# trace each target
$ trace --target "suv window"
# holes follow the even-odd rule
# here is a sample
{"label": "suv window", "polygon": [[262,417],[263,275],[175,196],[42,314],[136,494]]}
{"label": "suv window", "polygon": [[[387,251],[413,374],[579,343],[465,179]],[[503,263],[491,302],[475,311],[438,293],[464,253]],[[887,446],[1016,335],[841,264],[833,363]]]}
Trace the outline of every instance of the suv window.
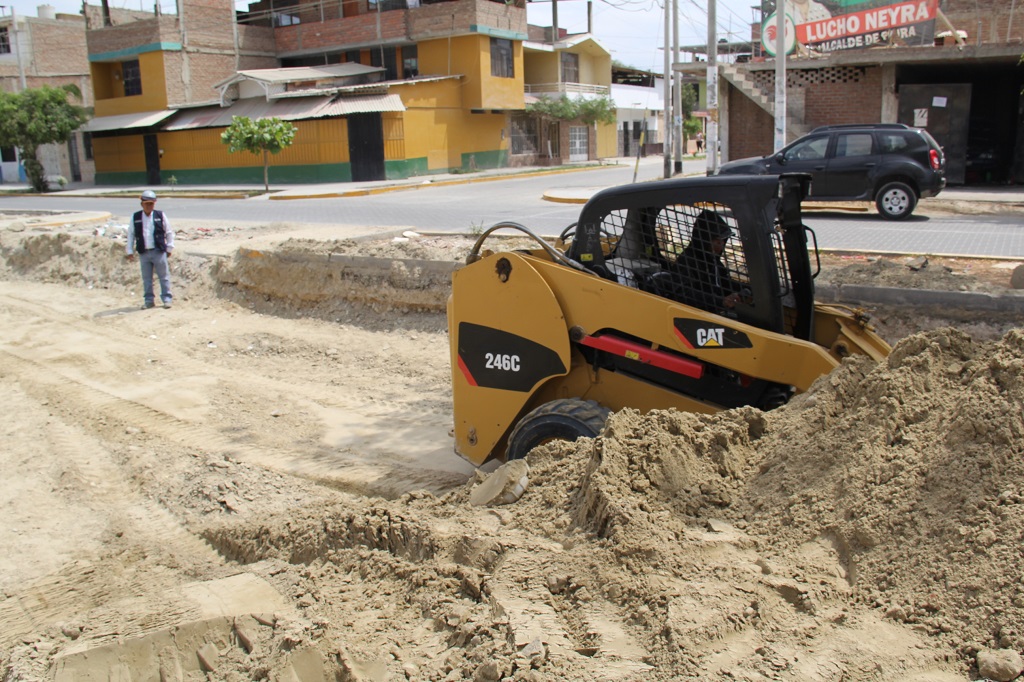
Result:
{"label": "suv window", "polygon": [[922,136],[913,134],[899,133],[887,133],[880,133],[881,150],[883,154],[896,153],[904,153],[927,145]]}
{"label": "suv window", "polygon": [[869,133],[852,133],[838,135],[835,153],[835,157],[851,157],[870,156],[873,152],[873,136]]}
{"label": "suv window", "polygon": [[815,160],[824,159],[827,151],[829,138],[826,136],[822,136],[797,143],[785,153],[786,160]]}

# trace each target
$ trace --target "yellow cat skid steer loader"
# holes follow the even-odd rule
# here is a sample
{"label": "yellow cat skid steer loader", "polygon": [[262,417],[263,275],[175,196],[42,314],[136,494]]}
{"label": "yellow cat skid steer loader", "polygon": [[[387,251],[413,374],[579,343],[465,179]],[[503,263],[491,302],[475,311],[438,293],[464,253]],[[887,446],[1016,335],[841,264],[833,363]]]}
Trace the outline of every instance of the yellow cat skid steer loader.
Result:
{"label": "yellow cat skid steer loader", "polygon": [[[456,452],[474,464],[525,457],[533,447],[551,440],[598,436],[609,413],[627,407],[645,411],[668,408],[707,413],[749,404],[765,410],[780,406],[855,352],[882,360],[891,349],[872,329],[863,311],[814,303],[814,281],[819,265],[813,234],[802,222],[800,205],[809,188],[809,175],[723,176],[659,181],[605,189],[587,201],[578,219],[552,245],[516,223],[499,223],[483,233],[454,277],[447,309],[451,348]],[[512,228],[536,239],[536,249],[493,252],[480,249],[489,235]]]}

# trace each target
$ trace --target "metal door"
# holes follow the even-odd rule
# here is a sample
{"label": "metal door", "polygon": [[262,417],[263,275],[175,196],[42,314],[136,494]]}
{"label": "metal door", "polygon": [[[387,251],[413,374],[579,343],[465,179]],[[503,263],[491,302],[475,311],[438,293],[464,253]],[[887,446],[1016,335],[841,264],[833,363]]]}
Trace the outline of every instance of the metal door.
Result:
{"label": "metal door", "polygon": [[963,184],[965,180],[971,94],[972,84],[904,84],[899,87],[899,122],[927,129],[943,149],[946,161],[946,176],[948,184]]}
{"label": "metal door", "polygon": [[829,133],[814,135],[809,135],[797,141],[774,156],[768,157],[766,167],[770,174],[785,173],[808,173],[812,175],[811,196],[812,201],[815,196],[828,196],[828,189],[826,179],[826,170],[831,146]]}
{"label": "metal door", "polygon": [[570,126],[569,133],[569,162],[585,161],[589,159],[589,128],[582,126]]}
{"label": "metal door", "polygon": [[160,159],[158,143],[156,134],[148,134],[143,137],[146,171],[147,184],[154,185],[161,185]]}
{"label": "metal door", "polygon": [[71,177],[69,181],[76,182],[81,182],[82,178],[78,153],[77,136],[73,134],[68,140],[68,151]]}
{"label": "metal door", "polygon": [[380,180],[386,179],[385,170],[382,116],[379,112],[369,113],[355,114],[347,116],[351,176],[352,182]]}
{"label": "metal door", "polygon": [[816,187],[818,194],[832,197],[859,198],[869,198],[873,185],[872,180],[876,175],[880,160],[880,151],[871,132],[841,132],[836,135],[834,146],[828,160],[827,171],[824,177],[825,186],[820,189]]}

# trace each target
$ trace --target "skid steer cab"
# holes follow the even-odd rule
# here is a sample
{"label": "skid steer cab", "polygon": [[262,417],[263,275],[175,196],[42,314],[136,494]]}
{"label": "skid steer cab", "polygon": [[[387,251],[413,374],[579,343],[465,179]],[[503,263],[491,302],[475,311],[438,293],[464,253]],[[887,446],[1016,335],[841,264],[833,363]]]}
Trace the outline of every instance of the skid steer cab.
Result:
{"label": "skid steer cab", "polygon": [[[881,360],[891,348],[872,330],[863,311],[814,303],[814,280],[819,264],[812,232],[802,224],[800,205],[809,190],[810,176],[716,176],[627,185],[600,191],[585,204],[577,221],[551,243],[516,223],[499,223],[483,233],[454,277],[447,310],[450,337],[456,452],[474,464],[525,457],[533,447],[551,440],[598,436],[610,412],[627,407],[645,411],[670,408],[707,413],[747,405],[767,410],[783,404],[849,355],[859,352]],[[482,244],[497,231],[520,231],[536,239],[536,249],[490,252]]]}

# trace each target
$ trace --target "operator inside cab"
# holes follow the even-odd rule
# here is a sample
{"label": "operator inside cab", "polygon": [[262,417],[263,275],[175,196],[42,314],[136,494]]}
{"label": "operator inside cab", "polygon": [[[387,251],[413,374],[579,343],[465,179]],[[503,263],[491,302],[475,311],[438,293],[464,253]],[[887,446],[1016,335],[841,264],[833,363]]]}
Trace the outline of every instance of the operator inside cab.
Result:
{"label": "operator inside cab", "polygon": [[694,222],[689,245],[676,257],[675,268],[683,283],[681,302],[713,312],[724,312],[732,309],[743,300],[743,285],[733,277],[723,258],[728,240],[734,235],[727,221],[716,212],[704,209],[697,216]]}

